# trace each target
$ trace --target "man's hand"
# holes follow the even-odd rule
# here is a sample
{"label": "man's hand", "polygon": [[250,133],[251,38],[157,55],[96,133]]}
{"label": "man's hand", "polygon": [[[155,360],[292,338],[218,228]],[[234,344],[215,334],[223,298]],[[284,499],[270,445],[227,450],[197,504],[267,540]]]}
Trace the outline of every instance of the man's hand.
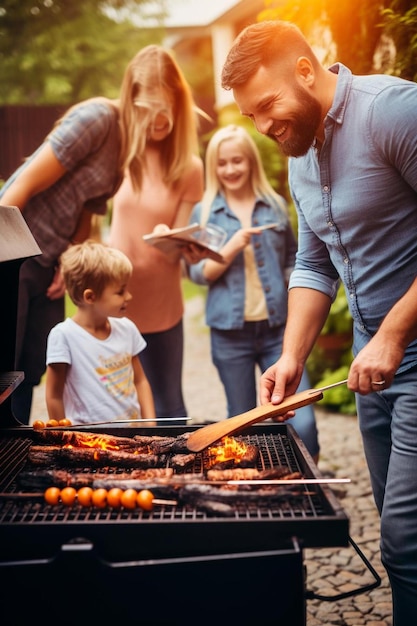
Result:
{"label": "man's hand", "polygon": [[388,388],[391,384],[395,374],[404,356],[404,349],[396,342],[391,340],[381,333],[377,333],[363,349],[359,353],[352,363],[350,368],[348,380],[348,387],[351,391],[359,393],[363,395]]}
{"label": "man's hand", "polygon": [[[262,374],[260,381],[260,401],[262,405],[271,402],[276,405],[281,403],[286,396],[296,393],[303,371],[303,365],[299,364],[288,357],[281,356],[279,360]],[[295,415],[295,411],[290,411],[284,415],[273,418],[273,421],[283,422]]]}

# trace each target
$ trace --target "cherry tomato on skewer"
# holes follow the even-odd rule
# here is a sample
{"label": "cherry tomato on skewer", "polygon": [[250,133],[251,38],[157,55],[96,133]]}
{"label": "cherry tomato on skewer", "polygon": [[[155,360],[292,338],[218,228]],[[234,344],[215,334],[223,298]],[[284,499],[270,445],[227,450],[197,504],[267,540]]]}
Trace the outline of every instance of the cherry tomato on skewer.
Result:
{"label": "cherry tomato on skewer", "polygon": [[58,423],[59,426],[62,427],[72,426],[72,424],[71,420],[70,420],[66,418],[59,420]]}
{"label": "cherry tomato on skewer", "polygon": [[59,503],[60,499],[60,489],[57,487],[52,486],[46,489],[44,494],[44,498],[47,503],[51,505],[56,505]]}
{"label": "cherry tomato on skewer", "polygon": [[153,509],[153,503],[154,497],[152,492],[146,489],[139,491],[137,495],[136,501],[139,507],[143,509],[143,510],[150,511]]}
{"label": "cherry tomato on skewer", "polygon": [[107,490],[103,488],[99,488],[94,490],[93,489],[92,500],[92,504],[98,508],[105,508],[107,505]]}
{"label": "cherry tomato on skewer", "polygon": [[107,498],[107,502],[110,507],[115,508],[120,508],[121,506],[121,497],[123,493],[123,490],[119,488],[115,487],[116,488],[112,488],[108,491]]}
{"label": "cherry tomato on skewer", "polygon": [[88,486],[87,486],[80,488],[77,492],[77,500],[80,505],[86,507],[91,506],[92,504],[93,489]]}
{"label": "cherry tomato on skewer", "polygon": [[60,494],[60,498],[62,503],[67,506],[71,506],[73,505],[75,501],[77,496],[77,492],[75,488],[73,487],[66,487],[61,490]]}
{"label": "cherry tomato on skewer", "polygon": [[133,509],[136,508],[137,504],[136,500],[137,498],[137,493],[135,489],[127,489],[122,493],[121,498],[121,505],[125,508],[129,509]]}

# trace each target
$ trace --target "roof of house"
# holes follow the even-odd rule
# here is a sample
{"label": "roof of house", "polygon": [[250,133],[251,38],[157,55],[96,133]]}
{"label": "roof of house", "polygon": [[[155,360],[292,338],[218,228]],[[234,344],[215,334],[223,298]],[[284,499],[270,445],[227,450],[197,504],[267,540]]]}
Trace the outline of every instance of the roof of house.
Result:
{"label": "roof of house", "polygon": [[239,4],[240,0],[183,0],[166,0],[165,5],[168,16],[164,20],[164,26],[168,27],[201,26],[207,25],[214,21],[235,5]]}

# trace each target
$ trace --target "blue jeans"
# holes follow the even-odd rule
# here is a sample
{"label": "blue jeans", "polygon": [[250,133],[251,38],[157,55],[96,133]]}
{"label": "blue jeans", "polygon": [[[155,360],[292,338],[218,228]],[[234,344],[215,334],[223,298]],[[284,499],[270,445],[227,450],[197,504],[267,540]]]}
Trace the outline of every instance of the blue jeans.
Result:
{"label": "blue jeans", "polygon": [[381,557],[388,574],[392,589],[394,626],[415,626],[417,622],[417,368],[415,367],[397,376],[389,389],[364,396],[357,395],[357,403],[359,422],[376,505],[381,515]]}
{"label": "blue jeans", "polygon": [[[270,328],[267,320],[258,322],[245,322],[243,329],[231,330],[219,330],[211,327],[211,352],[213,363],[217,369],[226,393],[228,418],[247,411],[257,406],[256,366],[263,372],[281,356],[284,326]],[[293,426],[313,457],[319,453],[319,445],[314,410],[310,405],[296,410],[296,416],[288,422]],[[310,385],[306,371],[304,372],[298,391],[308,389]]]}

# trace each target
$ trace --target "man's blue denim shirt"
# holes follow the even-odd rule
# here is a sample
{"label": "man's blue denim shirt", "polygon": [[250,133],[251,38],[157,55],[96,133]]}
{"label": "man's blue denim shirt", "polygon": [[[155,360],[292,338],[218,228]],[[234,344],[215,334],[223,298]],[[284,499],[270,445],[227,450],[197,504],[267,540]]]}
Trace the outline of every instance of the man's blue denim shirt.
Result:
{"label": "man's blue denim shirt", "polygon": [[[266,224],[278,223],[277,227],[251,236],[257,268],[267,303],[269,325],[273,327],[285,324],[287,317],[287,303],[288,299],[287,286],[288,277],[294,266],[296,247],[295,236],[287,215],[279,206],[274,206],[265,200],[258,198],[252,213],[252,226],[260,226]],[[244,324],[245,274],[244,257],[243,253],[239,253],[221,277],[211,284],[205,278],[203,272],[205,260],[188,267],[189,276],[194,282],[209,286],[206,308],[206,322],[208,326],[222,330],[241,329]],[[242,225],[230,208],[222,194],[217,194],[210,209],[209,222],[218,225],[226,231],[228,241]],[[197,203],[194,208],[189,223],[201,222],[201,203]]]}
{"label": "man's blue denim shirt", "polygon": [[[388,312],[409,288],[417,274],[417,84],[386,75],[354,76],[343,64],[336,64],[329,69],[339,75],[333,104],[325,119],[325,139],[319,153],[314,146],[302,158],[291,158],[289,165],[289,182],[299,219],[299,242],[295,268],[290,281],[290,287],[310,287],[334,297],[338,276],[343,280],[355,329],[354,350],[355,354],[369,341]],[[400,372],[417,364],[417,340],[408,347]]]}

